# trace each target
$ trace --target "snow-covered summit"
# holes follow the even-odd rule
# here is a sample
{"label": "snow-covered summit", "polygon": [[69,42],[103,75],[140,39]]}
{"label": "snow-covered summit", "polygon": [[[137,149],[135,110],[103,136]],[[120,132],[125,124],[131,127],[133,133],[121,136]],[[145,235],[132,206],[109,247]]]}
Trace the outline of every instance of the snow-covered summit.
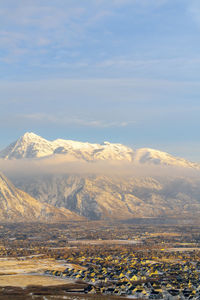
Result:
{"label": "snow-covered summit", "polygon": [[191,162],[188,161],[182,158],[175,157],[171,155],[166,152],[161,151],[149,148],[140,148],[135,152],[134,159],[135,162],[144,163],[149,163],[157,165],[165,165],[174,166],[185,167],[200,168],[200,167],[198,164]]}
{"label": "snow-covered summit", "polygon": [[45,157],[57,154],[61,154],[70,155],[70,157],[74,157],[76,159],[80,159],[88,161],[99,160],[125,160],[132,161],[134,150],[121,144],[113,144],[106,142],[102,144],[93,144],[85,142],[72,141],[72,140],[57,139],[53,141],[49,141],[33,133],[27,132],[21,137],[16,141],[0,152],[0,157],[6,159],[39,158]]}
{"label": "snow-covered summit", "polygon": [[6,148],[2,151],[0,153],[0,158],[11,159],[31,158],[35,158],[47,156],[51,154],[54,149],[52,147],[51,142],[49,142],[43,138],[33,133],[26,132],[22,137],[21,137],[16,141],[11,144]]}
{"label": "snow-covered summit", "polygon": [[188,161],[184,159],[175,157],[165,152],[148,148],[142,148],[135,151],[131,148],[121,144],[105,142],[101,144],[75,141],[71,140],[57,139],[53,141],[49,141],[31,132],[27,132],[16,141],[0,152],[0,157],[4,159],[19,159],[28,158],[33,159],[42,158],[59,155],[65,155],[66,160],[68,157],[85,161],[114,160],[132,162],[145,164],[164,165],[195,168],[200,168],[200,165]]}
{"label": "snow-covered summit", "polygon": [[42,138],[41,137],[32,132],[26,132],[21,138],[21,139],[28,140],[35,140],[33,139],[37,140]]}

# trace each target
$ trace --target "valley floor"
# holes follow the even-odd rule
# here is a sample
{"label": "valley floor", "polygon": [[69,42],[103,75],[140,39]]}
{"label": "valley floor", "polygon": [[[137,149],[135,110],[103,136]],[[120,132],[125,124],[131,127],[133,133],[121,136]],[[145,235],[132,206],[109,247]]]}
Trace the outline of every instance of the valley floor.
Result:
{"label": "valley floor", "polygon": [[133,222],[124,223],[103,221],[95,222],[75,222],[52,224],[0,224],[0,299],[40,299],[44,300],[57,299],[72,299],[76,300],[87,299],[163,299],[200,299],[200,225],[184,222],[180,224],[161,224],[157,225],[146,223],[143,219],[143,224],[138,225]]}

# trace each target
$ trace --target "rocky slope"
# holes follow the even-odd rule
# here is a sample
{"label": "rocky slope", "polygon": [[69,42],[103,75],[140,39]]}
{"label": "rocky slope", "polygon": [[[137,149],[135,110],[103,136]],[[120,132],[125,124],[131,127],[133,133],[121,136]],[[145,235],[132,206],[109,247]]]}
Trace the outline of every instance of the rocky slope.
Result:
{"label": "rocky slope", "polygon": [[3,222],[38,221],[46,221],[51,222],[72,220],[81,219],[76,214],[64,208],[60,209],[54,207],[49,204],[43,203],[40,202],[28,194],[21,190],[16,188],[4,175],[0,174],[0,221]]}
{"label": "rocky slope", "polygon": [[192,180],[188,178],[180,178],[172,179],[168,178],[162,179],[128,177],[124,178],[103,176],[89,176],[85,177],[76,175],[48,175],[35,178],[23,178],[15,180],[16,185],[25,190],[33,196],[41,201],[60,207],[65,207],[74,212],[90,219],[103,219],[107,218],[124,219],[138,217],[159,217],[200,215],[200,179]]}

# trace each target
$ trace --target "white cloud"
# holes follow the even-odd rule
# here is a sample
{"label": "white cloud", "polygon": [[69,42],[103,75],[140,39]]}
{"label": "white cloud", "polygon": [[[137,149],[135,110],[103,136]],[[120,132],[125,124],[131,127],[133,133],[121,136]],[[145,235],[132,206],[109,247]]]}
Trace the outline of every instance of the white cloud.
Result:
{"label": "white cloud", "polygon": [[98,128],[125,127],[134,123],[135,122],[121,121],[114,121],[102,120],[82,119],[77,117],[73,117],[73,118],[66,114],[58,114],[54,115],[42,113],[37,113],[33,114],[16,115],[14,119],[19,119],[21,123],[22,122],[25,121],[41,123],[50,124],[50,123],[58,125],[65,125],[80,126]]}
{"label": "white cloud", "polygon": [[63,8],[62,5],[48,4],[44,5],[36,1],[19,1],[13,8],[10,4],[4,5],[0,4],[1,14],[1,21],[0,46],[8,53],[5,53],[5,58],[13,56],[13,61],[21,57],[19,56],[16,50],[26,49],[27,53],[32,56],[39,54],[40,47],[41,48],[49,46],[54,47],[61,48],[65,46],[71,46],[81,40],[81,35],[83,35],[84,27],[85,27],[81,18],[84,13],[84,8],[80,7],[67,5]]}
{"label": "white cloud", "polygon": [[87,41],[94,42],[94,37],[90,36],[90,29],[94,29],[95,25],[102,21],[106,18],[110,18],[120,14],[119,7],[128,5],[133,6],[152,7],[165,3],[165,0],[112,0],[108,1],[102,0],[70,1],[42,1],[24,0],[18,1],[8,0],[0,4],[1,30],[6,32],[6,37],[2,35],[0,42],[0,46],[4,48],[7,52],[4,56],[4,61],[9,61],[13,55],[13,61],[21,58],[20,51],[26,49],[26,53],[30,56],[34,56],[38,55],[38,62],[42,61],[39,56],[41,54],[40,49],[46,47],[49,54],[52,47],[56,53],[60,49],[80,46],[82,42]]}
{"label": "white cloud", "polygon": [[21,176],[28,176],[48,174],[52,174],[56,175],[63,174],[72,174],[87,175],[89,174],[106,175],[117,177],[127,176],[142,177],[151,177],[149,176],[158,177],[164,177],[165,178],[169,176],[170,178],[183,177],[199,178],[200,171],[197,169],[177,167],[178,166],[170,166],[147,164],[142,164],[133,162],[121,161],[114,161],[110,160],[93,162],[87,162],[82,160],[76,159],[72,156],[68,155],[57,155],[45,158],[37,160],[33,159],[11,160],[6,160],[0,159],[0,170],[8,176],[16,177],[19,178]]}

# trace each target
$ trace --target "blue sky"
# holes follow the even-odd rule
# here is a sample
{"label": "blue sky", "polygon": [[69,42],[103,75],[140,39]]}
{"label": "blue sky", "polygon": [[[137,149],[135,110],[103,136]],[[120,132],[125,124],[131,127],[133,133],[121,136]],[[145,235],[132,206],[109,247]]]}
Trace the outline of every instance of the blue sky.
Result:
{"label": "blue sky", "polygon": [[149,147],[164,150],[176,155],[200,162],[200,23],[200,2],[196,0],[47,0],[8,0],[0,2],[0,145],[1,149],[27,131],[32,131],[49,139],[62,138],[93,142],[111,141],[124,143],[133,147]]}

